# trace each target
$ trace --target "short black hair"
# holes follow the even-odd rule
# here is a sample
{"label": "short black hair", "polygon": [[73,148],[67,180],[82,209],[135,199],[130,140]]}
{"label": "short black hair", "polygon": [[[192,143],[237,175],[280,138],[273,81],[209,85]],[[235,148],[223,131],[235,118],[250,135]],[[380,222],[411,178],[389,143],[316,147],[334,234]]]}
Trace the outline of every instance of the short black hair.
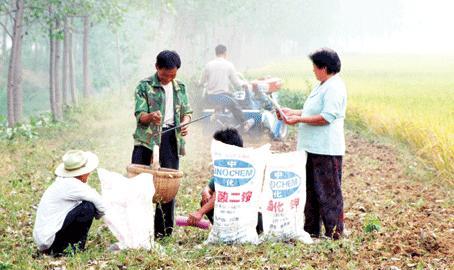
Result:
{"label": "short black hair", "polygon": [[164,50],[159,53],[156,58],[156,64],[157,68],[171,69],[175,68],[179,69],[181,65],[181,61],[179,56],[177,52],[176,51]]}
{"label": "short black hair", "polygon": [[321,69],[326,67],[328,75],[329,74],[335,74],[341,71],[341,63],[340,59],[338,55],[334,50],[327,48],[322,48],[310,54],[309,57],[314,65]]}
{"label": "short black hair", "polygon": [[225,45],[220,44],[216,46],[215,51],[216,55],[218,56],[223,54],[226,53],[227,49]]}
{"label": "short black hair", "polygon": [[222,142],[226,144],[233,145],[240,147],[243,147],[243,140],[237,129],[231,128],[227,128],[225,129],[216,131],[213,136],[214,139],[218,141]]}

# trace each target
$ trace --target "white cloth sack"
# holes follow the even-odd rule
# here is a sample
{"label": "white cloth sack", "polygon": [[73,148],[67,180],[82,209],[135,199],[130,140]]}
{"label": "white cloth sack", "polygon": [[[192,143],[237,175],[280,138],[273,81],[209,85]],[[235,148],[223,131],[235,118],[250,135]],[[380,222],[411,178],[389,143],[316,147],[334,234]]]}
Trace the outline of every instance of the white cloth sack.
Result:
{"label": "white cloth sack", "polygon": [[306,172],[305,167],[307,159],[307,154],[303,151],[274,154],[268,159],[266,166],[261,205],[264,232],[262,238],[272,240],[287,240],[292,239],[299,240],[305,243],[312,243],[310,236],[304,229],[304,222],[305,220],[304,213],[306,198]]}
{"label": "white cloth sack", "polygon": [[131,178],[127,178],[120,174],[102,169],[98,169],[98,173],[101,184],[102,196],[107,208],[105,215],[103,219],[113,234],[119,241],[118,245],[119,249],[134,248],[152,249],[154,242],[154,209],[152,201],[155,191],[152,174],[143,173]]}
{"label": "white cloth sack", "polygon": [[224,243],[228,244],[247,243],[257,244],[259,241],[256,229],[260,199],[260,194],[265,166],[265,162],[270,153],[270,145],[268,144],[257,149],[236,147],[214,140],[212,140],[211,151],[213,163],[213,174],[215,182],[216,196],[214,211],[214,222],[206,243]]}

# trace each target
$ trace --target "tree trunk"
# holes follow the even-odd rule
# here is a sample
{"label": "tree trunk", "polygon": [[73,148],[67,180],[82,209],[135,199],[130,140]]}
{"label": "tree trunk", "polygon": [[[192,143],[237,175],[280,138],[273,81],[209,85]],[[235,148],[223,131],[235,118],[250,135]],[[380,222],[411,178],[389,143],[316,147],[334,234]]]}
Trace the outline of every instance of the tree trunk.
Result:
{"label": "tree trunk", "polygon": [[120,89],[119,93],[120,92],[121,93],[123,88],[122,79],[122,56],[120,47],[119,34],[117,30],[116,37],[116,42],[117,58],[118,78],[118,85]]}
{"label": "tree trunk", "polygon": [[88,48],[89,28],[89,17],[88,15],[84,17],[83,21],[84,25],[83,38],[83,80],[84,84],[83,89],[84,97],[89,97],[91,94],[91,88],[89,76],[89,65]]}
{"label": "tree trunk", "polygon": [[[54,39],[55,49],[54,47],[55,52],[54,63],[54,86],[55,96],[56,116],[56,120],[59,121],[63,120],[62,99],[60,83],[60,72],[59,74],[60,69],[61,47],[61,43],[60,39]],[[60,21],[56,19],[56,29],[60,29]]]}
{"label": "tree trunk", "polygon": [[22,34],[22,29],[20,33],[21,36],[17,42],[18,53],[14,56],[17,58],[16,63],[16,65],[14,75],[15,87],[14,102],[14,106],[15,114],[14,112],[16,122],[20,122],[22,120],[23,112],[23,100],[22,77],[22,45],[23,41]]}
{"label": "tree trunk", "polygon": [[[3,66],[6,65],[7,61],[7,47],[6,45],[8,36],[7,31],[3,31],[2,40],[2,68],[3,70]],[[4,22],[3,22],[6,28],[8,28],[8,15],[5,15],[4,20]]]}
{"label": "tree trunk", "polygon": [[[8,125],[11,127],[15,125],[20,120],[21,112],[22,107],[16,108],[16,104],[17,105],[21,106],[22,103],[20,99],[21,97],[20,85],[21,81],[20,70],[21,46],[23,18],[24,8],[24,4],[23,0],[16,0],[15,2],[16,10],[13,29],[12,45],[11,50],[8,73],[7,96],[8,118]],[[19,96],[16,95],[19,88]],[[19,113],[19,115],[15,114]]]}
{"label": "tree trunk", "polygon": [[68,72],[68,55],[69,57],[68,51],[69,43],[68,45],[69,37],[68,21],[66,17],[64,20],[64,34],[63,55],[62,76],[62,85],[63,103],[64,107],[69,105],[68,96],[68,82],[67,78]]}
{"label": "tree trunk", "polygon": [[74,63],[73,41],[72,37],[73,35],[72,29],[74,24],[73,23],[73,18],[71,18],[71,30],[69,31],[68,50],[69,57],[68,61],[69,67],[69,84],[71,91],[72,102],[76,107],[78,103],[78,98],[76,86],[75,82]]}
{"label": "tree trunk", "polygon": [[[57,116],[56,108],[55,95],[55,91],[54,86],[55,88],[54,79],[54,70],[55,72],[54,65],[55,54],[54,45],[53,30],[53,26],[50,26],[49,33],[49,57],[50,55],[49,62],[49,87],[50,93],[49,91],[50,104],[52,115],[55,121],[56,119],[56,114]],[[51,8],[49,8],[50,14],[51,12]]]}

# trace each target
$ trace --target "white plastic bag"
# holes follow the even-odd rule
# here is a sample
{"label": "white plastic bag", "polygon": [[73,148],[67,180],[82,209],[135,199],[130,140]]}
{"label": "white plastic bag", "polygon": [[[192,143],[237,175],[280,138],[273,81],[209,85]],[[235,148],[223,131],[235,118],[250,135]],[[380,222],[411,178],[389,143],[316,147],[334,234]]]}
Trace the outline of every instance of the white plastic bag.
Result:
{"label": "white plastic bag", "polygon": [[102,169],[98,169],[98,173],[101,184],[101,194],[106,205],[107,210],[103,219],[113,234],[119,241],[117,244],[120,249],[131,248],[137,248],[152,249],[154,242],[154,209],[152,199],[155,192],[152,175],[145,173],[140,174],[132,178],[127,178],[120,174]]}
{"label": "white plastic bag", "polygon": [[307,154],[303,151],[286,153],[273,154],[268,161],[266,166],[262,197],[262,203],[261,207],[263,220],[263,227],[264,231],[263,236],[264,239],[278,240],[287,240],[292,239],[299,240],[305,243],[312,243],[310,236],[304,229],[304,211],[306,199],[306,172],[305,167],[307,158]]}
{"label": "white plastic bag", "polygon": [[259,200],[265,165],[265,161],[270,153],[268,144],[257,149],[243,148],[226,144],[213,139],[211,147],[211,151],[213,163],[213,175],[215,180],[216,198],[214,210],[214,219],[212,228],[206,242],[209,243],[225,243],[229,244],[244,243],[258,244],[258,236],[256,230],[258,212],[260,200]]}

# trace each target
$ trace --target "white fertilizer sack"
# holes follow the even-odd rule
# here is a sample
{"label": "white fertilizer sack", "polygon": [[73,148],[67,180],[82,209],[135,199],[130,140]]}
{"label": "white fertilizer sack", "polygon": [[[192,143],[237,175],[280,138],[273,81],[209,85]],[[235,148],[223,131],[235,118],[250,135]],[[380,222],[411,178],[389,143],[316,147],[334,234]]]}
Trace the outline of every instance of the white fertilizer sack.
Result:
{"label": "white fertilizer sack", "polygon": [[153,183],[153,175],[144,173],[132,178],[127,178],[120,174],[102,169],[98,169],[98,173],[101,184],[102,197],[107,207],[105,215],[103,219],[113,234],[119,241],[117,244],[120,249],[133,248],[139,248],[150,249],[153,247],[154,227],[154,209],[152,201],[155,190]]}
{"label": "white fertilizer sack", "polygon": [[265,175],[261,203],[262,215],[263,219],[264,239],[279,240],[287,240],[292,239],[299,240],[305,243],[312,243],[310,236],[304,229],[304,211],[306,199],[306,172],[305,168],[307,157],[307,153],[302,152],[295,152],[276,154],[271,155],[266,165]]}
{"label": "white fertilizer sack", "polygon": [[260,194],[265,166],[265,161],[270,154],[269,145],[263,146],[257,149],[237,147],[212,140],[211,151],[213,163],[213,175],[215,180],[216,198],[214,212],[214,222],[206,243],[224,243],[228,244],[247,243],[258,244],[258,236],[256,231],[257,219],[260,201]]}

